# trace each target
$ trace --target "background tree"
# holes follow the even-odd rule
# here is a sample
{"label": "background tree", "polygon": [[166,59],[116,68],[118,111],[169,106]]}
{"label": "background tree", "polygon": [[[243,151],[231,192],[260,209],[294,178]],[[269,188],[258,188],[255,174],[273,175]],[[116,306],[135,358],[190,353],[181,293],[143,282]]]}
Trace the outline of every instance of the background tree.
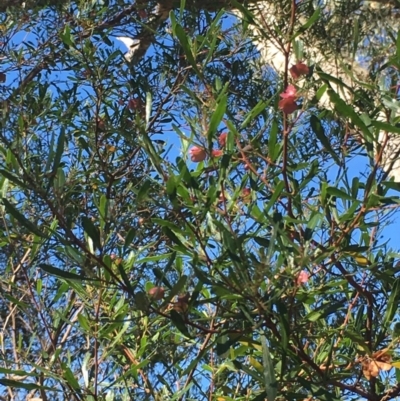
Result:
{"label": "background tree", "polygon": [[[1,119],[1,290],[0,397],[5,400],[327,400],[367,399],[373,401],[393,400],[399,395],[398,304],[400,294],[398,253],[388,247],[384,231],[398,205],[399,184],[392,179],[394,166],[388,166],[389,145],[396,151],[398,55],[397,3],[288,1],[264,3],[187,2],[186,6],[168,1],[130,3],[112,0],[105,2],[2,3],[0,63]],[[134,39],[128,62],[112,37],[128,37]],[[283,54],[271,60],[273,69],[265,64],[271,52]]]}

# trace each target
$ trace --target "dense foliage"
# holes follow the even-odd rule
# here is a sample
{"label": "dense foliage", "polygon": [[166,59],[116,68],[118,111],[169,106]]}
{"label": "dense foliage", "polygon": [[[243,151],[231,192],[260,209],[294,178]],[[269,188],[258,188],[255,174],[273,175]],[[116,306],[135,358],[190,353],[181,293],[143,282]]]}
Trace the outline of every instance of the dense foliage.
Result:
{"label": "dense foliage", "polygon": [[[396,4],[382,2],[340,1],[275,1],[275,18],[257,6],[232,2],[242,17],[219,7],[170,7],[170,2],[82,1],[53,6],[11,7],[0,14],[0,180],[1,249],[0,400],[76,401],[159,400],[353,400],[388,401],[400,395],[400,369],[398,305],[400,298],[400,255],[387,244],[399,200],[400,185],[391,176],[386,162],[381,170],[387,149],[396,147],[400,50]],[[274,71],[259,54],[260,43],[273,43],[284,50],[283,71]],[[128,62],[116,37],[133,37],[140,48]]]}

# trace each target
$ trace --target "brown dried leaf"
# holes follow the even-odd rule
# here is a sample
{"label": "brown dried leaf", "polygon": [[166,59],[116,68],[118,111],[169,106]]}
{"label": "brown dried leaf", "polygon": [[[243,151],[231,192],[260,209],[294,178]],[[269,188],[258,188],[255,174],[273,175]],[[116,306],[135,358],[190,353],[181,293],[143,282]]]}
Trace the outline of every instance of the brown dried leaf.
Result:
{"label": "brown dried leaf", "polygon": [[[367,380],[369,380],[373,377],[377,377],[378,376],[380,371],[386,371],[390,370],[393,366],[389,363],[376,360],[367,357],[361,362],[363,374],[365,376]],[[391,359],[390,355],[386,354],[381,354],[378,356],[382,359]]]}
{"label": "brown dried leaf", "polygon": [[376,364],[380,370],[386,371],[390,370],[393,366],[390,363],[382,362],[377,361]]}
{"label": "brown dried leaf", "polygon": [[371,376],[376,377],[379,375],[379,366],[378,366],[376,361],[370,361],[369,366],[369,371],[371,375]]}
{"label": "brown dried leaf", "polygon": [[376,360],[381,361],[387,362],[391,360],[391,356],[388,351],[388,348],[385,348],[372,354],[372,359]]}
{"label": "brown dried leaf", "polygon": [[173,309],[178,312],[180,313],[184,313],[186,312],[188,308],[188,304],[186,302],[180,301],[179,300],[173,304]]}
{"label": "brown dried leaf", "polygon": [[371,375],[369,370],[369,366],[370,364],[368,360],[364,360],[362,363],[362,368],[363,374],[367,380],[369,380],[371,379]]}
{"label": "brown dried leaf", "polygon": [[322,364],[318,367],[323,371],[324,371],[329,368],[330,369],[334,368],[334,366],[335,365],[331,364],[328,366],[327,367],[325,363]]}

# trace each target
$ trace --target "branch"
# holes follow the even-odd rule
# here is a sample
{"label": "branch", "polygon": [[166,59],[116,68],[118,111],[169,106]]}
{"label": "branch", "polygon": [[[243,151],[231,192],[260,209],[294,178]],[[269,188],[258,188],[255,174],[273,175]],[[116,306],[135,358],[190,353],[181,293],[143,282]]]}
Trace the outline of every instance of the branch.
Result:
{"label": "branch", "polygon": [[169,17],[169,13],[173,8],[173,0],[164,0],[158,2],[147,24],[143,26],[143,29],[135,39],[135,43],[126,56],[127,60],[132,64],[136,64],[142,59],[153,42],[154,42],[156,33],[159,26]]}
{"label": "branch", "polygon": [[[61,7],[70,4],[70,0],[2,0],[0,6],[0,13],[5,12],[9,9],[39,10],[48,7]],[[197,10],[203,10],[216,11],[222,8],[233,8],[230,0],[187,0],[186,5],[188,9]],[[175,8],[180,8],[180,1],[172,0],[172,7]],[[162,0],[158,2],[164,7],[171,3],[171,0]],[[247,3],[255,3],[265,1],[263,0],[248,0]],[[141,3],[144,7],[148,2],[142,1]],[[243,3],[243,0],[238,0],[239,3]]]}
{"label": "branch", "polygon": [[5,12],[9,9],[24,9],[28,10],[41,9],[47,6],[61,6],[69,2],[65,0],[25,0],[27,1],[21,0],[2,0],[0,7],[0,12]]}

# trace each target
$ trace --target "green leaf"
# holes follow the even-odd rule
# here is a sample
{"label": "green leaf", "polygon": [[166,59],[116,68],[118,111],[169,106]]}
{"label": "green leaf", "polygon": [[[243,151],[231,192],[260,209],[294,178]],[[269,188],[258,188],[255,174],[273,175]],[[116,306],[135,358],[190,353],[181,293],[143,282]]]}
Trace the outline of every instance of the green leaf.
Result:
{"label": "green leaf", "polygon": [[373,137],[371,133],[365,124],[357,114],[351,106],[347,105],[333,89],[329,88],[328,93],[330,99],[335,106],[335,108],[341,116],[349,118],[356,127],[360,128],[364,135],[364,138],[367,142],[372,143]]}
{"label": "green leaf", "polygon": [[240,371],[242,371],[251,377],[257,382],[261,382],[262,381],[262,377],[256,370],[252,369],[251,369],[245,364],[241,362],[240,363],[237,359],[233,361],[233,364],[236,369]]}
{"label": "green leaf", "polygon": [[99,211],[101,219],[104,223],[106,222],[108,215],[108,205],[109,203],[107,197],[103,194],[102,196],[101,194],[100,200]]}
{"label": "green leaf", "polygon": [[324,129],[320,120],[314,115],[310,116],[310,121],[311,127],[313,131],[321,142],[323,146],[331,155],[337,164],[340,165],[340,161],[338,157],[332,148],[329,139],[326,137]]}
{"label": "green leaf", "polygon": [[4,368],[0,367],[0,374],[7,374],[17,376],[25,376],[36,377],[36,374],[32,373],[22,370],[17,370]]}
{"label": "green leaf", "polygon": [[52,391],[59,391],[55,389],[50,387],[42,386],[32,383],[26,383],[9,379],[0,379],[0,384],[4,385],[6,387],[15,388],[19,388],[31,391],[32,390],[40,390],[40,389]]}
{"label": "green leaf", "polygon": [[66,246],[64,249],[66,255],[76,263],[79,265],[83,265],[85,260],[85,257],[81,254],[74,248],[70,246]]}
{"label": "green leaf", "polygon": [[150,305],[149,299],[145,292],[141,292],[143,291],[139,291],[134,294],[135,304],[137,308],[137,309],[142,311],[147,312]]}
{"label": "green leaf", "polygon": [[[332,88],[331,84],[332,82],[339,88],[346,88],[346,90],[350,91],[353,89],[349,86],[342,80],[336,76],[331,75],[321,71],[322,70],[317,70],[318,74],[322,81],[326,83],[327,87],[327,91],[329,89],[336,93]],[[339,97],[341,100],[340,96]]]}
{"label": "green leaf", "polygon": [[80,388],[79,382],[78,382],[73,373],[71,369],[64,363],[62,363],[62,366],[64,370],[64,377],[67,381],[70,386],[75,390],[79,390]]}
{"label": "green leaf", "polygon": [[277,302],[276,304],[278,311],[278,316],[281,335],[281,340],[282,348],[285,352],[287,350],[290,338],[290,334],[291,332],[289,323],[287,319],[288,315],[287,314],[287,310],[284,304],[280,302]]}
{"label": "green leaf", "polygon": [[147,126],[150,120],[152,105],[152,96],[151,92],[146,92],[146,99],[145,112],[145,116],[146,126]]}
{"label": "green leaf", "polygon": [[356,18],[353,24],[353,29],[354,27],[353,34],[353,44],[352,59],[355,60],[356,53],[358,48],[359,38],[359,28],[360,24],[359,22],[359,18]]}
{"label": "green leaf", "polygon": [[136,199],[136,203],[138,204],[145,200],[147,197],[147,195],[151,187],[152,183],[150,180],[146,180],[141,186],[137,194]]}
{"label": "green leaf", "polygon": [[245,129],[259,114],[263,112],[266,108],[274,99],[274,97],[272,97],[267,101],[259,101],[255,107],[247,114],[243,122],[240,127],[240,129]]}
{"label": "green leaf", "polygon": [[[349,330],[346,330],[346,337],[347,337],[356,344],[357,344],[357,348],[361,348],[365,353],[370,354],[370,350],[368,346],[368,345],[363,337],[361,337],[359,333],[356,333]],[[363,321],[363,325],[365,324]]]}
{"label": "green leaf", "polygon": [[178,234],[183,234],[186,232],[182,229],[184,228],[179,227],[173,223],[167,220],[162,219],[158,218],[153,218],[150,220],[154,223],[159,225],[163,227],[167,227],[169,228]]}
{"label": "green leaf", "polygon": [[264,209],[264,213],[267,214],[270,210],[275,204],[275,203],[281,194],[283,190],[285,187],[284,181],[279,181],[275,186],[274,191],[268,203],[265,207]]}
{"label": "green leaf", "polygon": [[176,244],[184,251],[186,250],[186,248],[179,238],[175,234],[169,227],[164,226],[163,228],[162,226],[162,231],[172,242]]}
{"label": "green leaf", "polygon": [[310,27],[318,20],[321,13],[321,9],[318,7],[314,12],[311,17],[307,20],[307,22],[302,25],[294,34],[292,38],[291,37],[291,41],[303,33]]}
{"label": "green leaf", "polygon": [[206,274],[195,265],[194,264],[193,268],[196,277],[199,281],[201,283],[208,284],[212,284],[213,282]]}
{"label": "green leaf", "polygon": [[190,338],[191,337],[187,328],[184,320],[180,313],[174,310],[171,310],[170,313],[171,320],[172,322],[181,333],[185,336]]}
{"label": "green leaf", "polygon": [[234,335],[229,337],[225,335],[226,336],[220,336],[216,345],[216,354],[223,357],[223,353],[224,355],[234,344],[238,343],[239,339],[238,335]]}
{"label": "green leaf", "polygon": [[118,263],[117,266],[119,272],[123,281],[123,282],[127,288],[129,294],[132,295],[134,294],[134,290],[128,277],[124,268],[124,264],[122,263]]}
{"label": "green leaf", "polygon": [[16,209],[6,198],[2,198],[2,201],[8,213],[14,217],[18,222],[32,233],[42,238],[46,238],[47,237],[36,225],[31,222]]}
{"label": "green leaf", "polygon": [[328,85],[327,84],[323,84],[317,91],[315,95],[315,97],[317,101],[320,101],[322,97],[327,90],[328,89]]}
{"label": "green leaf", "polygon": [[392,323],[394,317],[397,312],[399,306],[400,296],[400,278],[396,278],[391,291],[387,304],[387,308],[383,319],[383,323],[385,327],[386,327]]}
{"label": "green leaf", "polygon": [[74,42],[73,43],[73,38],[71,35],[71,30],[69,26],[70,25],[65,25],[64,31],[61,33],[60,34],[62,41],[67,47],[72,46]]}
{"label": "green leaf", "polygon": [[336,397],[335,394],[328,390],[324,387],[313,384],[311,384],[311,390],[314,397],[319,400],[324,401],[341,401],[344,399],[341,397]]}
{"label": "green leaf", "polygon": [[142,148],[146,150],[148,156],[152,164],[155,169],[160,175],[163,178],[165,173],[163,169],[161,161],[162,161],[161,157],[160,157],[158,152],[155,148],[152,141],[151,140],[148,133],[143,127],[140,131],[141,136],[140,136]]}
{"label": "green leaf", "polygon": [[275,163],[278,157],[281,150],[281,146],[277,144],[278,123],[277,122],[275,118],[274,117],[271,128],[269,133],[268,144],[269,159],[274,163]]}
{"label": "green leaf", "polygon": [[314,322],[322,318],[325,318],[331,314],[343,309],[344,301],[342,300],[341,302],[327,303],[323,305],[315,310],[310,312],[306,317],[309,321]]}
{"label": "green leaf", "polygon": [[174,34],[178,39],[181,45],[188,62],[190,63],[197,75],[202,76],[197,66],[192,50],[193,45],[189,41],[184,29],[180,24],[176,22],[176,18],[171,11],[170,16],[172,25],[172,29]]}
{"label": "green leaf", "polygon": [[136,230],[133,228],[131,228],[128,232],[125,239],[124,248],[127,249],[131,244],[134,239],[135,239],[136,235]]}
{"label": "green leaf", "polygon": [[226,110],[227,104],[227,94],[222,94],[217,101],[216,109],[215,110],[211,117],[208,129],[207,136],[210,148],[212,145],[212,141],[214,136],[218,129],[218,127],[221,122]]}
{"label": "green leaf", "polygon": [[398,127],[388,123],[374,120],[372,120],[371,123],[372,126],[380,130],[381,131],[385,131],[393,133],[400,134],[400,127]]}
{"label": "green leaf", "polygon": [[176,158],[176,163],[179,169],[180,173],[179,178],[180,176],[180,180],[184,182],[188,190],[190,188],[199,189],[199,187],[198,182],[197,182],[195,177],[191,174],[184,160],[180,157]]}
{"label": "green leaf", "polygon": [[174,285],[169,294],[168,299],[172,299],[173,297],[181,292],[185,285],[188,277],[185,275],[184,275],[179,278],[178,282]]}
{"label": "green leaf", "polygon": [[27,308],[27,304],[25,302],[19,301],[19,300],[15,298],[10,295],[6,294],[3,294],[4,298],[8,300],[14,304],[19,306],[22,310],[23,309]]}
{"label": "green leaf", "polygon": [[180,18],[182,19],[184,15],[184,12],[186,8],[185,6],[186,4],[186,0],[180,0],[180,10],[179,8],[180,14]]}
{"label": "green leaf", "polygon": [[59,167],[55,175],[56,180],[53,181],[55,181],[54,184],[55,189],[60,192],[63,191],[64,186],[66,181],[65,173],[63,169],[63,168]]}
{"label": "green leaf", "polygon": [[78,321],[80,325],[86,333],[90,331],[90,326],[88,318],[82,313],[79,313],[78,316]]}
{"label": "green leaf", "polygon": [[[166,271],[162,271],[158,268],[154,268],[153,271],[154,274],[157,279],[158,280],[162,282],[167,288],[171,289],[172,287],[171,283],[168,280],[165,274]],[[176,256],[176,252],[172,252],[174,253],[171,256],[172,263],[174,261]]]}
{"label": "green leaf", "polygon": [[[85,355],[84,359],[83,357],[82,369],[82,373],[84,381],[84,384],[86,388],[89,386],[89,371],[90,367],[91,353],[89,352],[88,351]],[[107,399],[106,397],[106,401],[108,401]]]}
{"label": "green leaf", "polygon": [[267,401],[274,401],[276,397],[277,393],[277,384],[275,376],[275,371],[273,363],[267,343],[266,337],[263,335],[261,335],[262,351],[263,360],[264,376],[264,382],[267,395]]}
{"label": "green leaf", "polygon": [[65,129],[61,129],[61,132],[58,139],[57,144],[56,154],[55,155],[52,170],[53,175],[57,170],[59,167],[64,150],[65,138]]}
{"label": "green leaf", "polygon": [[265,401],[266,397],[267,397],[267,393],[264,391],[258,395],[254,398],[251,399],[251,401]]}
{"label": "green leaf", "polygon": [[173,252],[169,253],[165,253],[160,255],[148,256],[145,257],[140,259],[141,260],[136,260],[136,262],[138,265],[143,264],[149,262],[153,262],[163,260],[168,258]]}
{"label": "green leaf", "polygon": [[82,220],[82,225],[86,234],[90,237],[93,242],[93,244],[97,249],[101,249],[101,247],[100,232],[98,227],[94,225],[91,219],[83,215]]}
{"label": "green leaf", "polygon": [[399,63],[400,61],[400,29],[397,34],[396,45],[396,56]]}
{"label": "green leaf", "polygon": [[41,296],[42,286],[43,288],[43,283],[41,279],[39,279],[41,278],[37,279],[36,284],[36,291],[39,297]]}
{"label": "green leaf", "polygon": [[357,201],[351,195],[338,188],[334,187],[328,187],[326,190],[327,194],[332,195],[330,196],[335,196],[339,198],[353,201]]}
{"label": "green leaf", "polygon": [[22,189],[24,188],[28,188],[26,184],[26,183],[23,182],[19,180],[20,179],[8,171],[3,169],[0,169],[0,174],[7,178],[8,179],[12,182],[17,185]]}
{"label": "green leaf", "polygon": [[231,0],[232,5],[241,12],[244,16],[246,20],[245,22],[248,23],[254,22],[254,16],[247,7],[244,7],[242,3],[236,0]]}
{"label": "green leaf", "polygon": [[50,167],[53,161],[54,155],[54,146],[56,134],[53,130],[49,146],[49,153],[44,171],[47,172],[51,172]]}
{"label": "green leaf", "polygon": [[169,198],[172,202],[173,202],[174,206],[178,206],[177,199],[177,186],[180,181],[180,177],[175,176],[171,175],[166,183],[166,191]]}
{"label": "green leaf", "polygon": [[76,280],[80,281],[85,280],[89,280],[89,278],[73,273],[68,272],[60,269],[48,264],[43,263],[39,265],[40,268],[51,275],[62,278],[72,280]]}
{"label": "green leaf", "polygon": [[[329,367],[331,364],[333,352],[335,348],[336,340],[336,339],[333,335],[332,337],[330,346],[328,350],[328,356],[325,365]],[[328,377],[329,369],[326,369],[325,372],[325,377]]]}

